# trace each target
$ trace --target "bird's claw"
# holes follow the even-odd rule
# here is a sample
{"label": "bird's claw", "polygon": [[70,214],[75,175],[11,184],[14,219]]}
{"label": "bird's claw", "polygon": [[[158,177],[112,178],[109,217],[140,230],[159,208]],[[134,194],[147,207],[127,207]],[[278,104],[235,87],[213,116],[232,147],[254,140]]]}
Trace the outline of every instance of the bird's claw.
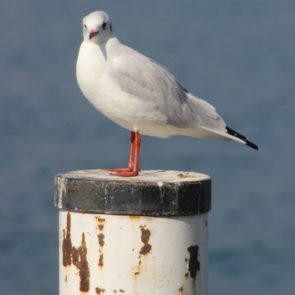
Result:
{"label": "bird's claw", "polygon": [[140,170],[133,170],[132,168],[128,167],[126,168],[107,168],[106,170],[111,172],[113,172],[109,174],[115,176],[127,177],[131,177],[138,176]]}
{"label": "bird's claw", "polygon": [[118,172],[115,172],[111,173],[111,175],[116,176],[127,177],[131,177],[138,176],[139,172],[140,171],[122,171]]}

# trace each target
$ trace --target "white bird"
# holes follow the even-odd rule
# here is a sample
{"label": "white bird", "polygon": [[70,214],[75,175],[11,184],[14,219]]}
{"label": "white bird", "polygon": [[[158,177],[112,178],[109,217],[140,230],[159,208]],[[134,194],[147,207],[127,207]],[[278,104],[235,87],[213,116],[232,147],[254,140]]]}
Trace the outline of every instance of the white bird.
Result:
{"label": "white bird", "polygon": [[83,18],[83,41],[80,47],[76,67],[76,72],[78,84],[83,94],[95,108],[107,117],[122,127],[131,131],[131,142],[129,164],[127,168],[119,168],[109,169],[113,175],[126,176],[136,176],[139,172],[140,134],[165,138],[176,135],[234,140],[247,145],[257,150],[257,146],[242,135],[228,127],[212,105],[190,93],[178,83],[174,76],[165,68],[150,58],[121,43],[114,34],[111,21],[107,13],[100,11],[94,11]]}

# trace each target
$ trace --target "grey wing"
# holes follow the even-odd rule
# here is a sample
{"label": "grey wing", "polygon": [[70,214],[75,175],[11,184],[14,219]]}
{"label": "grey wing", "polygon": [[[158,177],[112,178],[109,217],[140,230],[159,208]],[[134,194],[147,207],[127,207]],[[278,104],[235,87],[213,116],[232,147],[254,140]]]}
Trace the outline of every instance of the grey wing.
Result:
{"label": "grey wing", "polygon": [[221,117],[217,114],[216,109],[209,103],[190,94],[185,88],[180,85],[172,74],[165,68],[151,59],[146,57],[133,49],[127,48],[126,53],[114,59],[113,64],[113,75],[122,90],[138,98],[144,104],[149,106],[149,110],[157,112],[161,115],[161,121],[165,120],[167,124],[181,128],[193,128],[217,129],[220,131],[225,131],[225,124]]}

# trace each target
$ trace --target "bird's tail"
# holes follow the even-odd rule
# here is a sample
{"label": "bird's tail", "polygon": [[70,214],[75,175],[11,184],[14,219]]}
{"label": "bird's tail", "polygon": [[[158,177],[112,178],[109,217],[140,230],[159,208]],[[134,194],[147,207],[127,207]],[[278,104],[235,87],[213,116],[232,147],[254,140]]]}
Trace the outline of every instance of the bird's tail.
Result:
{"label": "bird's tail", "polygon": [[258,146],[254,143],[248,140],[247,137],[230,128],[226,126],[224,131],[219,130],[215,130],[211,128],[202,127],[202,130],[207,132],[208,133],[202,136],[207,137],[209,137],[222,139],[227,140],[233,140],[239,142],[248,146],[256,150],[258,150]]}

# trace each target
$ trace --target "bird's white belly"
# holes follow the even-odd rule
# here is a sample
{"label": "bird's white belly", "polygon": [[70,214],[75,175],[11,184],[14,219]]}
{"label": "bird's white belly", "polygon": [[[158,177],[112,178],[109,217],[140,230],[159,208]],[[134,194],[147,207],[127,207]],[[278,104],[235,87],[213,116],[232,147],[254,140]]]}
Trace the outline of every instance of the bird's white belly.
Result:
{"label": "bird's white belly", "polygon": [[156,122],[159,117],[157,113],[153,111],[154,106],[150,106],[148,101],[144,101],[122,90],[118,84],[112,77],[110,73],[110,64],[106,61],[105,57],[101,52],[99,46],[86,46],[82,43],[79,53],[76,71],[78,84],[83,94],[93,106],[107,117],[124,128],[135,131],[139,131],[146,135],[162,136],[162,131],[157,129],[157,127],[161,127]]}
{"label": "bird's white belly", "polygon": [[[78,84],[83,94],[93,106],[107,117],[121,126],[130,130],[134,130],[133,125],[128,119],[131,115],[135,111],[131,104],[128,104],[128,99],[127,95],[124,96],[114,81],[110,77],[108,74],[108,65],[102,53],[101,55],[97,46],[92,48],[86,47],[85,48],[82,43],[78,58],[76,71]],[[96,58],[88,58],[93,56]]]}
{"label": "bird's white belly", "polygon": [[106,61],[105,57],[98,46],[86,46],[82,43],[79,53],[76,72],[78,84],[83,94],[93,106],[107,117],[119,125],[129,130],[141,132],[143,134],[160,137],[168,137],[176,134],[180,134],[181,130],[170,125],[167,125],[165,118],[158,109],[153,101],[138,98],[129,93],[123,91],[110,73],[110,63]]}

